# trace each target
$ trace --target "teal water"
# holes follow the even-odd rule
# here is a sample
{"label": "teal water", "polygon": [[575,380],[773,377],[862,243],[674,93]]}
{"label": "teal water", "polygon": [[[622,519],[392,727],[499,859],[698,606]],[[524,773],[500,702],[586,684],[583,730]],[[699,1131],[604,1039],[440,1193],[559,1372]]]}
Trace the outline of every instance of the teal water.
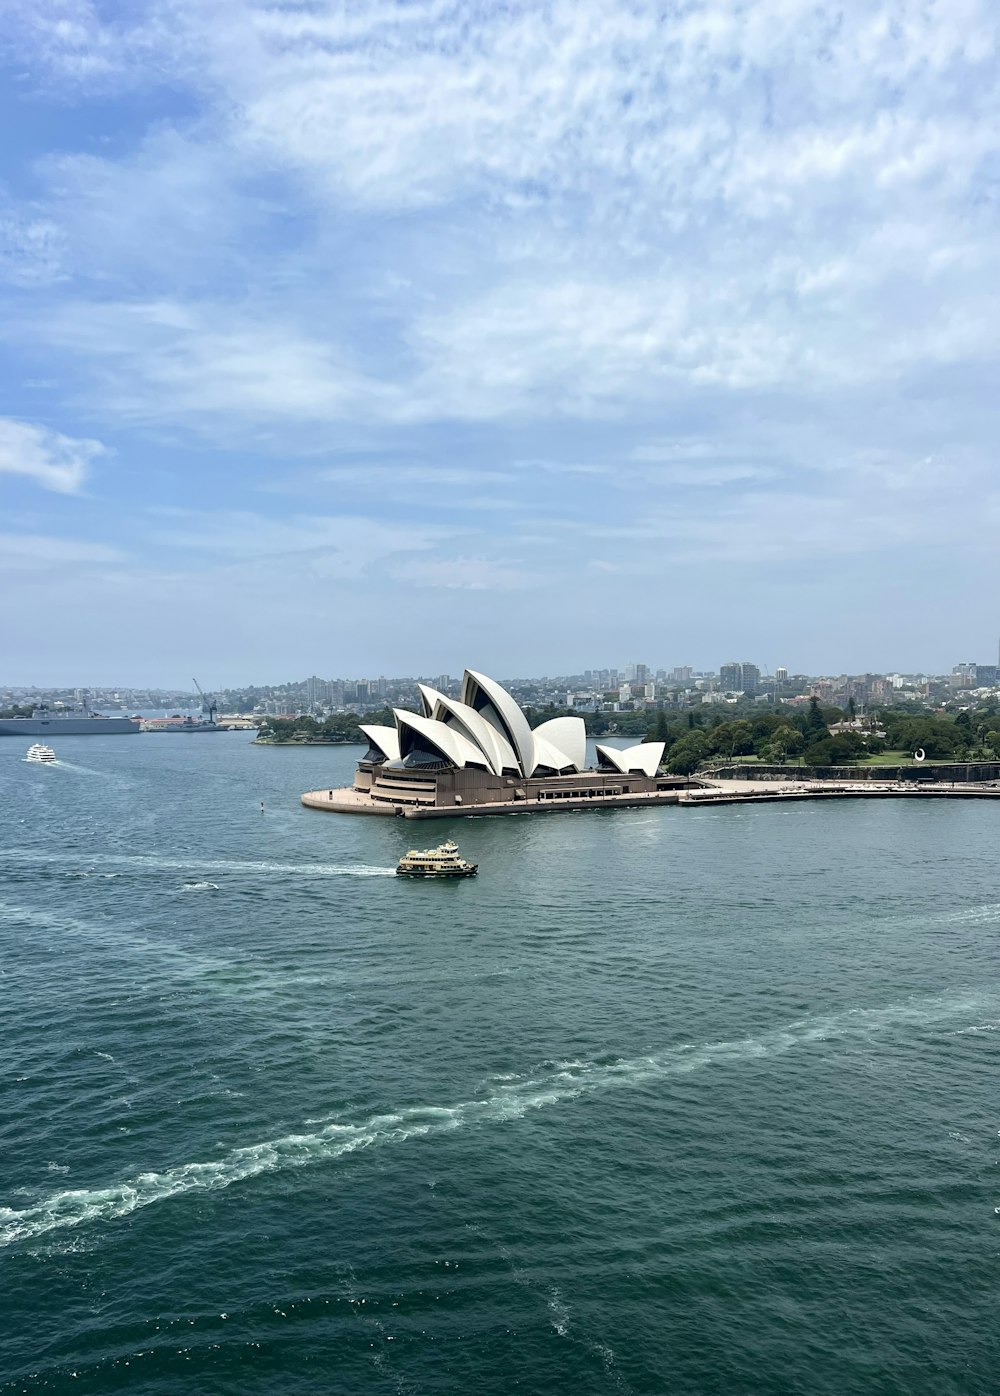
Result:
{"label": "teal water", "polygon": [[[897,802],[580,812],[416,825],[303,811],[299,791],[348,780],[357,749],[257,749],[240,735],[63,738],[55,768],[24,765],[20,743],[0,742],[0,1392],[462,1393],[992,1393],[1000,1380],[1000,960],[999,809],[991,803]],[[474,881],[412,884],[392,875],[399,853],[449,834],[482,869]]]}

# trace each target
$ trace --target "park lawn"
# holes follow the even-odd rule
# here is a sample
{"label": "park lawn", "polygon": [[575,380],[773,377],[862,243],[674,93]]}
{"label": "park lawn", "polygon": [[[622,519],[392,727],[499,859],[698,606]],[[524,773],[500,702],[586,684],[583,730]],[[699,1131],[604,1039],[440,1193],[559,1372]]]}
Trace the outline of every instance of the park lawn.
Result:
{"label": "park lawn", "polygon": [[916,762],[912,751],[888,751],[881,754],[867,757],[860,757],[850,764],[880,766],[895,765],[919,765],[952,764],[965,758],[948,758],[944,760],[939,760],[928,758],[923,762]]}

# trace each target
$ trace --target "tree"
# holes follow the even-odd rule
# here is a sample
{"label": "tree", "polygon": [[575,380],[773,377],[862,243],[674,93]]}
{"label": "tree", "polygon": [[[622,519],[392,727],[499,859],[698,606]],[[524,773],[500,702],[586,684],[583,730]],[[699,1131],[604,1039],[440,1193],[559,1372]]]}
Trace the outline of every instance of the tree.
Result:
{"label": "tree", "polygon": [[781,725],[773,730],[769,739],[766,743],[758,747],[758,751],[763,759],[779,764],[791,756],[799,756],[805,747],[805,739],[800,732],[788,725]]}
{"label": "tree", "polygon": [[821,711],[818,696],[812,695],[809,701],[809,706],[805,721],[805,733],[808,743],[828,736],[828,728]]}
{"label": "tree", "polygon": [[966,731],[955,723],[940,718],[903,716],[892,720],[887,725],[887,734],[892,747],[910,752],[923,749],[927,757],[934,759],[959,759],[964,753],[966,742]]}
{"label": "tree", "polygon": [[814,743],[807,747],[803,755],[804,762],[808,765],[815,766],[824,766],[833,764],[832,745],[832,738],[827,738]]}
{"label": "tree", "polygon": [[816,766],[845,764],[854,761],[864,750],[864,743],[857,733],[848,732],[822,738],[806,747],[803,758],[807,764]]}
{"label": "tree", "polygon": [[729,724],[729,756],[752,754],[754,748],[751,724],[744,720],[738,720]]}
{"label": "tree", "polygon": [[832,746],[835,763],[856,761],[866,750],[864,741],[857,732],[849,731],[838,734],[832,738]]}
{"label": "tree", "polygon": [[804,753],[804,760],[809,766],[833,766],[852,763],[858,756],[858,747],[850,738],[855,734],[845,734],[823,739],[807,747]]}
{"label": "tree", "polygon": [[706,754],[706,743],[704,738],[699,732],[692,732],[676,742],[670,752],[667,764],[668,771],[673,774],[689,775],[696,769]]}

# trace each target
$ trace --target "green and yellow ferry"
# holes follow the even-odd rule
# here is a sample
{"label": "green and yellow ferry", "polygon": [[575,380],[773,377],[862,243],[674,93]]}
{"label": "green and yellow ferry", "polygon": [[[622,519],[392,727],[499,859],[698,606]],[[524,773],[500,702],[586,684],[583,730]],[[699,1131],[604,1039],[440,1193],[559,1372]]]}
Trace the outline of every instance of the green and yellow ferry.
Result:
{"label": "green and yellow ferry", "polygon": [[479,865],[471,863],[460,857],[457,845],[451,839],[434,848],[426,851],[410,850],[399,861],[396,871],[398,875],[413,877],[467,877],[476,875]]}

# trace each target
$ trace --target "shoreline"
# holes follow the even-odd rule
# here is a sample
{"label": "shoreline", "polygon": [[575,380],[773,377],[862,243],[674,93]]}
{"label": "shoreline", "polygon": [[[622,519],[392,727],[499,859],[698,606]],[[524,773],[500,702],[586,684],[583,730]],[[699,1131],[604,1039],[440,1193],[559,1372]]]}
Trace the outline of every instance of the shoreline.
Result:
{"label": "shoreline", "polygon": [[256,738],[249,744],[254,745],[264,745],[276,747],[339,746],[363,746],[364,742],[336,740],[332,739],[288,740],[279,741]]}
{"label": "shoreline", "polygon": [[627,795],[574,799],[491,802],[466,807],[401,804],[372,800],[367,792],[348,787],[304,792],[299,799],[304,806],[323,812],[413,819],[460,818],[494,815],[519,815],[571,810],[645,807],[651,805],[708,806],[834,799],[1000,799],[1000,787],[973,783],[877,783],[873,781],[843,782],[795,782],[776,789],[773,783],[702,780],[696,788],[666,791],[635,792]]}

